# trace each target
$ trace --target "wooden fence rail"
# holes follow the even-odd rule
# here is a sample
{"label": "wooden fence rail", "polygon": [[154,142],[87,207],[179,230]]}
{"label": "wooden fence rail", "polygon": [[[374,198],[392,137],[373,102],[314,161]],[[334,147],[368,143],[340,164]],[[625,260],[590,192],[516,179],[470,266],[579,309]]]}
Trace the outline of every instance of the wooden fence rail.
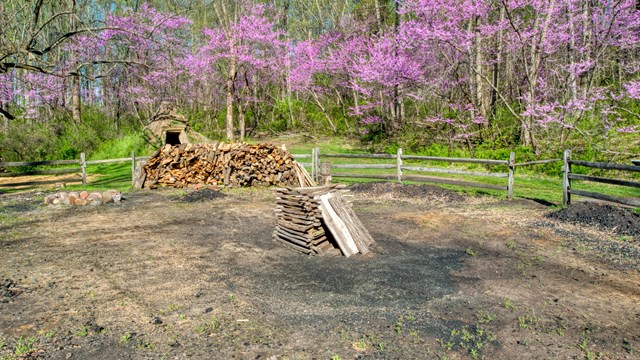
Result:
{"label": "wooden fence rail", "polygon": [[[79,159],[67,160],[38,161],[30,162],[0,162],[0,168],[19,167],[51,166],[60,165],[71,165],[78,164],[81,168],[71,168],[40,170],[34,170],[18,172],[12,172],[0,173],[0,178],[6,178],[35,175],[54,175],[79,173],[81,176],[81,181],[84,187],[87,185],[87,165],[106,164],[128,162],[132,162],[132,182],[134,177],[136,161],[147,160],[151,157],[147,156],[136,157],[133,151],[132,156],[127,158],[108,159],[100,160],[91,160],[87,161],[85,157],[85,153],[81,153]],[[9,187],[23,185],[33,185],[59,182],[56,180],[52,181],[38,181],[15,183],[10,183],[0,184],[0,186]]]}
{"label": "wooden fence rail", "polygon": [[[605,170],[612,170],[639,173],[640,165],[632,165],[572,160],[570,150],[565,150],[563,159],[538,160],[518,163],[515,162],[515,155],[512,151],[508,160],[424,156],[414,155],[404,155],[400,147],[395,154],[320,154],[320,148],[313,148],[310,154],[292,154],[295,159],[310,159],[310,162],[300,162],[300,164],[311,168],[311,177],[317,181],[324,176],[339,178],[360,178],[377,179],[401,182],[405,181],[433,183],[507,191],[507,196],[510,200],[513,196],[516,168],[520,167],[546,164],[563,161],[563,207],[570,204],[572,194],[631,206],[640,207],[640,198],[632,197],[621,197],[580,190],[572,189],[572,180],[595,182],[640,189],[640,182],[635,181],[577,174],[570,172],[573,165]],[[69,168],[0,173],[0,178],[7,178],[34,175],[52,175],[81,173],[83,186],[87,184],[87,166],[92,165],[131,162],[132,182],[134,180],[137,162],[148,160],[149,156],[136,157],[133,151],[131,157],[99,160],[87,160],[82,152],[79,159],[26,162],[0,162],[0,167],[25,167],[67,165],[80,165],[80,168]],[[404,164],[403,160],[413,160],[425,162],[465,163],[507,167],[507,172],[479,172],[436,167],[416,166]],[[411,172],[501,178],[507,178],[506,186],[410,173],[404,172]],[[344,164],[321,162],[321,158],[328,159],[342,158],[349,159],[395,159],[395,163],[355,164]],[[395,170],[395,174],[386,174],[331,172],[331,168],[336,169],[382,169]],[[40,183],[51,183],[55,181],[50,181],[4,184],[0,186],[34,185]]]}
{"label": "wooden fence rail", "polygon": [[[311,155],[312,161],[310,165],[312,177],[317,181],[321,176],[339,178],[362,178],[388,180],[395,180],[401,183],[405,181],[422,182],[453,185],[507,191],[507,196],[510,200],[513,196],[515,161],[515,154],[511,152],[509,160],[442,157],[411,155],[403,155],[401,147],[396,154],[320,154],[320,149],[314,148]],[[412,160],[436,162],[481,164],[506,167],[509,171],[502,173],[478,172],[434,167],[414,166],[404,165],[403,160]],[[320,158],[373,159],[396,159],[395,164],[344,164],[330,163],[329,174],[320,174]],[[500,178],[507,178],[507,184],[503,186],[478,182],[473,182],[416,174],[405,174],[405,171],[424,173],[459,175]],[[397,174],[371,174],[336,172],[331,172],[330,168],[337,169],[395,169]],[[293,154],[296,158],[301,156]]]}
{"label": "wooden fence rail", "polygon": [[640,172],[640,166],[634,165],[594,162],[571,160],[571,150],[565,150],[563,160],[563,206],[568,206],[571,202],[571,195],[577,195],[636,207],[640,207],[640,198],[628,197],[621,197],[603,194],[594,192],[572,189],[572,180],[578,180],[602,183],[635,188],[640,188],[640,183],[634,181],[575,174],[572,173],[572,165],[607,170],[616,170],[630,172]]}

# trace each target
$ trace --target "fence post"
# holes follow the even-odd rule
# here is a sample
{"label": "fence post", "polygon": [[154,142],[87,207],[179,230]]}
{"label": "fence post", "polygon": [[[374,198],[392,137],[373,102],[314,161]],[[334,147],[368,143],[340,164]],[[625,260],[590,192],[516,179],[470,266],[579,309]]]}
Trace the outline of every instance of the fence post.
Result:
{"label": "fence post", "polygon": [[315,159],[316,157],[315,164],[316,167],[315,172],[316,176],[315,181],[318,182],[320,178],[320,150],[319,148],[315,148]]}
{"label": "fence post", "polygon": [[569,176],[571,169],[570,163],[571,159],[571,152],[568,148],[564,151],[563,162],[563,207],[569,206],[571,199],[570,191],[571,187],[571,182]]}
{"label": "fence post", "polygon": [[513,199],[514,182],[515,162],[515,153],[511,152],[509,157],[509,161],[508,165],[509,169],[508,174],[508,194],[507,198],[510,200]]}
{"label": "fence post", "polygon": [[331,163],[327,162],[324,162],[320,164],[320,168],[319,185],[321,186],[325,186],[330,184],[331,182]]}
{"label": "fence post", "polygon": [[132,187],[135,183],[135,151],[132,151],[131,154],[131,170],[132,178],[131,183],[132,181]]}
{"label": "fence post", "polygon": [[402,184],[402,148],[398,148],[397,151],[397,179],[398,183]]}
{"label": "fence post", "polygon": [[312,179],[315,181],[315,148],[312,148],[311,151],[311,172],[310,174]]}
{"label": "fence post", "polygon": [[86,163],[85,154],[83,151],[80,155],[80,159],[82,175],[82,182],[83,186],[86,186],[87,184],[87,180]]}

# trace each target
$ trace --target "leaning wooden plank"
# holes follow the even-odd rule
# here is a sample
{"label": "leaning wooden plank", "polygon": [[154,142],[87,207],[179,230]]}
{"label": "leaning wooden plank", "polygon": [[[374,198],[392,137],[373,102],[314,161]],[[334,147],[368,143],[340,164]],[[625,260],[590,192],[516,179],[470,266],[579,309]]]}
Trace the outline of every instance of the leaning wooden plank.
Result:
{"label": "leaning wooden plank", "polygon": [[[330,200],[333,206],[334,200],[341,210],[345,213],[340,215],[348,219],[353,227],[353,229],[356,233],[364,242],[367,246],[375,243],[375,241],[370,234],[364,225],[360,220],[353,210],[350,204],[346,200],[342,194],[339,193],[335,194],[333,199]],[[334,209],[336,208],[334,205]]]}
{"label": "leaning wooden plank", "polygon": [[323,214],[323,218],[327,226],[346,257],[348,257],[358,252],[358,249],[347,227],[334,210],[329,202],[329,198],[333,197],[333,193],[321,195],[318,198],[320,202],[320,208]]}
{"label": "leaning wooden plank", "polygon": [[371,238],[367,230],[359,227],[355,220],[357,217],[349,207],[340,194],[333,194],[335,195],[327,200],[331,204],[332,208],[344,223],[352,237],[353,240],[359,252],[363,254],[366,254],[370,252],[366,242],[365,238]]}
{"label": "leaning wooden plank", "polygon": [[[359,218],[352,209],[350,201],[349,203],[343,194],[342,198],[347,206],[345,207],[346,211],[352,214],[352,218],[355,225],[360,230],[363,237],[366,245],[369,246],[375,243],[375,241],[366,228]],[[351,195],[345,195],[348,196],[353,196]]]}

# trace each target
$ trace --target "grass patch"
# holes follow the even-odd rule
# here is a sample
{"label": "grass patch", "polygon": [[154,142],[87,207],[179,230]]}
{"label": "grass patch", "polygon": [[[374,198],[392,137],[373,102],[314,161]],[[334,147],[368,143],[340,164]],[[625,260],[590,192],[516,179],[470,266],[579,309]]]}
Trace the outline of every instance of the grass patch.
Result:
{"label": "grass patch", "polygon": [[66,187],[65,190],[103,190],[114,189],[122,192],[130,190],[132,186],[131,181],[131,165],[129,161],[124,163],[92,165],[87,167],[88,180],[86,186],[79,184],[74,184]]}

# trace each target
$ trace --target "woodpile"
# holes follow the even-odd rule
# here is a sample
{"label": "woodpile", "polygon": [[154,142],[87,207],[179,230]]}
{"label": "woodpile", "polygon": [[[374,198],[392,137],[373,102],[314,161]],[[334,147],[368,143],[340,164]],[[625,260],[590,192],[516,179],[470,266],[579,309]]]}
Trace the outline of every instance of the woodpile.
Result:
{"label": "woodpile", "polygon": [[374,240],[360,221],[342,195],[343,186],[333,185],[332,186],[297,188],[276,188],[276,227],[273,235],[273,239],[307,255],[320,255],[340,253],[347,257],[357,253],[366,254],[370,252],[369,246],[374,243]]}
{"label": "woodpile", "polygon": [[306,186],[314,184],[303,167],[296,163],[292,156],[285,148],[267,144],[225,143],[214,144],[183,144],[174,146],[166,145],[154,153],[144,167],[144,186],[152,189],[163,186],[182,188],[189,186],[205,185],[232,187],[261,186]]}

